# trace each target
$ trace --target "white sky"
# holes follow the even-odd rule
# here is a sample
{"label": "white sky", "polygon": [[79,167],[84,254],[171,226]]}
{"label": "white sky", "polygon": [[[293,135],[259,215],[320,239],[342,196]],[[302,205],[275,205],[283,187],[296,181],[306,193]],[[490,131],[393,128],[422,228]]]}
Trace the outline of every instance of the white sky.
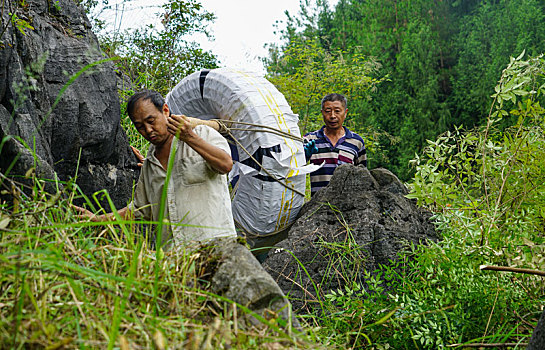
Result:
{"label": "white sky", "polygon": [[[280,36],[274,33],[275,29],[274,25],[276,21],[283,21],[279,28],[285,28],[286,17],[284,13],[287,9],[291,15],[295,15],[299,12],[300,0],[199,0],[206,10],[216,15],[216,20],[209,26],[211,34],[216,38],[213,42],[209,42],[205,36],[198,36],[193,39],[199,43],[203,49],[210,51],[218,56],[221,66],[226,66],[256,71],[264,73],[264,68],[260,58],[268,56],[268,52],[264,45],[271,43],[280,43]],[[121,28],[133,28],[151,22],[156,17],[149,15],[158,12],[157,8],[149,5],[153,3],[158,4],[161,0],[135,0],[130,2],[130,11],[127,7],[121,20]],[[120,23],[119,14],[117,18],[107,18],[112,22]],[[328,0],[331,8],[339,0]],[[138,2],[145,5],[137,6]]]}
{"label": "white sky", "polygon": [[[275,30],[274,25],[276,21],[282,21],[279,28],[284,29],[286,17],[284,13],[287,9],[292,16],[299,12],[300,0],[200,0],[204,8],[216,15],[215,23],[210,26],[215,39],[214,43],[200,42],[202,47],[210,50],[218,56],[222,66],[250,69],[265,72],[260,58],[268,56],[268,52],[264,45],[269,43],[280,42],[279,34],[274,34]],[[338,0],[329,0],[330,5],[336,4]]]}

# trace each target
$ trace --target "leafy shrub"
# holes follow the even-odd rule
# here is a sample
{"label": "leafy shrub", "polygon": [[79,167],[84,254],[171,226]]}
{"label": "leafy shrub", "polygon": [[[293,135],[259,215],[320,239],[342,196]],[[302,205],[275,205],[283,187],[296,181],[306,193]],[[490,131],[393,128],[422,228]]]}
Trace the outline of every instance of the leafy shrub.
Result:
{"label": "leafy shrub", "polygon": [[[504,325],[513,326],[524,319],[513,319],[511,315],[533,306],[537,310],[537,301],[543,297],[539,279],[533,276],[522,275],[508,276],[497,272],[493,277],[476,269],[479,264],[493,264],[543,269],[544,256],[543,221],[542,210],[545,197],[545,137],[543,128],[545,111],[541,106],[545,92],[545,61],[542,55],[523,61],[524,52],[517,58],[512,58],[495,89],[494,99],[486,126],[467,131],[458,128],[441,136],[435,141],[430,141],[422,156],[417,156],[413,163],[417,167],[410,197],[438,212],[439,223],[447,230],[446,240],[437,246],[440,254],[433,257],[435,265],[424,265],[436,272],[423,278],[424,288],[439,272],[434,268],[446,267],[454,262],[445,259],[457,251],[459,255],[457,268],[451,271],[460,283],[444,285],[447,289],[460,288],[464,291],[455,301],[460,303],[457,319],[462,322],[459,334],[466,334],[476,337],[479,331],[486,335],[487,331],[505,332]],[[482,314],[483,310],[492,310],[487,322],[475,322],[476,315]],[[476,300],[472,297],[479,289],[481,298]]]}
{"label": "leafy shrub", "polygon": [[541,105],[545,91],[545,61],[542,56],[523,60],[521,55],[510,63],[504,71],[493,96],[494,100],[486,127],[470,130],[457,128],[438,137],[412,163],[417,167],[409,196],[436,213],[434,218],[443,236],[442,241],[413,249],[366,278],[371,282],[365,288],[357,284],[329,293],[324,300],[324,308],[331,313],[317,321],[325,328],[320,334],[329,335],[334,342],[352,347],[365,346],[376,349],[440,349],[452,344],[523,342],[529,338],[544,298],[542,280],[535,276],[482,271],[478,268],[482,263],[544,269],[544,243],[545,157],[544,111]]}
{"label": "leafy shrub", "polygon": [[493,96],[494,102],[485,127],[464,132],[458,129],[453,133],[444,134],[426,148],[422,157],[417,156],[413,163],[417,167],[410,197],[446,215],[452,228],[465,235],[479,233],[479,245],[487,245],[498,250],[508,246],[514,247],[513,242],[524,245],[529,241],[538,244],[542,243],[543,224],[542,207],[545,197],[545,184],[542,180],[545,174],[545,139],[543,131],[545,110],[539,105],[545,93],[545,62],[542,56],[523,61],[521,55],[516,59],[512,58],[510,64],[504,71]]}

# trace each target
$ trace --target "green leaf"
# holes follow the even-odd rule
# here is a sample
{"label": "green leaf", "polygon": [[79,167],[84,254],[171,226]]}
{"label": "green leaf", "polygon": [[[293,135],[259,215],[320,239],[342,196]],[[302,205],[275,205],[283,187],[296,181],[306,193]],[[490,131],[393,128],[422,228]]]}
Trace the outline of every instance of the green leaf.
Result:
{"label": "green leaf", "polygon": [[395,308],[395,309],[391,311],[383,317],[374,323],[363,328],[368,328],[368,327],[380,325],[384,323],[395,314],[395,312],[400,308]]}
{"label": "green leaf", "polygon": [[0,230],[3,229],[7,228],[10,222],[11,222],[11,218],[6,216],[0,216]]}

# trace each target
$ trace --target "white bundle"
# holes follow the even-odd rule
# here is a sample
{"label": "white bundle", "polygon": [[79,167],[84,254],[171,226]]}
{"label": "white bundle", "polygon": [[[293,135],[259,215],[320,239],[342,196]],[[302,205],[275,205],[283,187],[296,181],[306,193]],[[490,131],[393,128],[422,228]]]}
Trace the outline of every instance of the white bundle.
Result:
{"label": "white bundle", "polygon": [[[305,174],[314,170],[314,166],[305,166],[305,158],[298,125],[298,116],[294,114],[284,97],[270,82],[258,74],[225,68],[193,73],[185,78],[167,95],[166,100],[173,114],[180,114],[201,119],[222,119],[228,127],[237,147],[238,159],[229,175],[230,180],[239,176],[232,204],[233,215],[236,223],[248,233],[261,236],[273,234],[281,230],[295,219],[304,202]],[[267,132],[266,127],[273,128],[281,132]],[[292,134],[293,138],[287,137],[285,133]]]}

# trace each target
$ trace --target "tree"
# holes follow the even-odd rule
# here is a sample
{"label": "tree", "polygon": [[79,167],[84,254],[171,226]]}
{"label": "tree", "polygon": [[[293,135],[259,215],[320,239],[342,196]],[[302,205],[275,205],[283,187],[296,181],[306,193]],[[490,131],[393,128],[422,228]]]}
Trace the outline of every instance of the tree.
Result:
{"label": "tree", "polygon": [[[373,61],[360,54],[342,51],[328,52],[322,48],[316,40],[292,42],[284,50],[281,56],[275,56],[274,66],[271,61],[268,66],[269,72],[268,79],[283,93],[293,110],[300,115],[302,122],[302,131],[318,128],[321,124],[321,106],[320,102],[323,96],[329,93],[335,92],[344,94],[348,100],[366,98],[369,91],[373,90],[380,81],[372,76],[379,66]],[[354,115],[355,120],[361,115]]]}
{"label": "tree", "polygon": [[[314,41],[327,52],[345,51],[344,58],[348,60],[351,53],[356,52],[381,64],[381,69],[375,76],[388,78],[372,94],[372,98],[351,98],[351,114],[366,115],[363,126],[373,126],[401,139],[401,143],[389,145],[385,151],[390,163],[373,162],[373,164],[386,166],[404,180],[410,179],[414,170],[408,166],[408,160],[421,150],[427,139],[433,139],[439,134],[462,124],[469,128],[482,122],[490,107],[489,92],[495,85],[497,78],[510,55],[518,55],[524,48],[532,56],[545,51],[545,12],[542,1],[528,0],[517,2],[505,0],[494,1],[480,0],[410,0],[340,0],[333,11],[319,1],[301,1],[302,10],[298,16],[288,18],[288,25],[282,34],[287,43],[274,54],[280,57],[290,43]],[[285,70],[276,74],[291,74],[287,65]]]}
{"label": "tree", "polygon": [[457,61],[453,71],[453,91],[448,101],[454,117],[453,123],[470,126],[482,123],[490,108],[489,92],[497,83],[497,78],[505,65],[509,62],[508,58],[513,55],[517,55],[524,51],[531,55],[536,55],[545,51],[545,29],[542,25],[545,21],[545,11],[542,1],[532,0],[526,0],[514,2],[505,0],[498,1],[481,1],[472,14],[465,16],[461,22],[455,49],[458,53]]}
{"label": "tree", "polygon": [[[146,88],[156,90],[164,95],[170,91],[184,76],[204,68],[217,68],[218,60],[214,54],[204,51],[197,42],[189,37],[196,34],[201,34],[210,39],[207,25],[216,18],[213,14],[205,10],[199,0],[167,0],[156,14],[156,23],[143,27],[128,29],[122,32],[115,31],[111,32],[102,31],[99,37],[102,49],[110,56],[119,56],[123,58],[117,62],[120,72],[130,78],[133,88],[138,89]],[[90,11],[101,3],[96,0],[87,0],[87,10]],[[122,0],[123,4],[132,0]]]}

